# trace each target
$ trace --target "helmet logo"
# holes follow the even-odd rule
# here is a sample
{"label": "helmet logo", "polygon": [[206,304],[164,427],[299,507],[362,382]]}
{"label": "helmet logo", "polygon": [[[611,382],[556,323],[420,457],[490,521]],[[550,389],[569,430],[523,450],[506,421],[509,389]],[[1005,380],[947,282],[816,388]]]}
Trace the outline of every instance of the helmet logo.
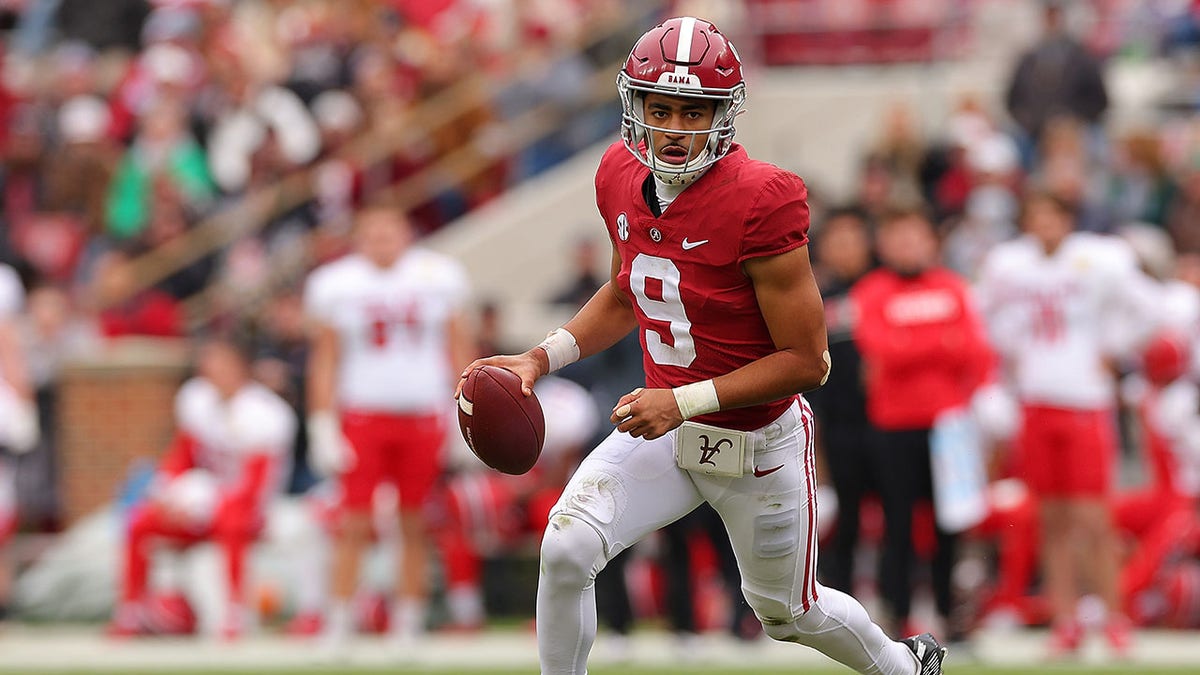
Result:
{"label": "helmet logo", "polygon": [[678,68],[673,72],[664,72],[660,76],[656,84],[695,89],[700,89],[702,85],[699,79],[696,75],[691,73],[685,68]]}
{"label": "helmet logo", "polygon": [[617,230],[618,236],[621,241],[627,241],[629,236],[629,226],[627,217],[625,213],[621,212],[617,218]]}

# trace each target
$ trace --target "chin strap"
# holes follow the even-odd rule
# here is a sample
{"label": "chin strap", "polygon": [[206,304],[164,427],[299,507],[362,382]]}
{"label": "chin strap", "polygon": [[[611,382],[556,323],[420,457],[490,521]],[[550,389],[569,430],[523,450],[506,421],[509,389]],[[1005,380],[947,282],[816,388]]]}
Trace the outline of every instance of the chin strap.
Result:
{"label": "chin strap", "polygon": [[[655,177],[665,185],[676,186],[687,186],[699,179],[713,164],[707,163],[711,151],[706,148],[704,152],[685,164],[682,171],[668,171],[652,168]],[[653,150],[648,150],[648,155],[655,167],[663,164],[653,154]],[[687,164],[701,165],[698,169],[687,170]]]}

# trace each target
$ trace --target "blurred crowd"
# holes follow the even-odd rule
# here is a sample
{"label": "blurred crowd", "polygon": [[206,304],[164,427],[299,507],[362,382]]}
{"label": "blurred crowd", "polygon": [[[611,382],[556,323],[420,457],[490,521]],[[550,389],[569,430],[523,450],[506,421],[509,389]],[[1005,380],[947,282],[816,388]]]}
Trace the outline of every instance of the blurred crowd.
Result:
{"label": "blurred crowd", "polygon": [[[603,117],[589,116],[589,77],[597,59],[611,58],[589,38],[588,27],[612,20],[616,2],[523,3],[268,1],[30,0],[3,3],[0,145],[4,153],[1,255],[31,282],[63,288],[79,308],[98,313],[103,334],[183,335],[191,325],[179,303],[218,281],[245,292],[264,284],[278,253],[314,238],[313,255],[321,258],[341,251],[349,215],[357,205],[391,198],[405,180],[436,168],[438,175],[404,205],[422,233],[431,231],[592,142],[604,132]],[[173,263],[165,279],[129,272],[131,260],[195,244],[188,231],[223,214],[236,219],[239,231],[250,233],[228,250],[204,249],[188,264]],[[526,145],[510,141],[506,123],[540,104],[573,113],[575,120]],[[248,217],[234,208],[289,176],[300,177],[300,197]],[[445,165],[443,159],[466,150],[483,159],[467,173]],[[573,87],[545,87],[548,76]]]}
{"label": "blurred crowd", "polygon": [[[303,271],[346,252],[354,216],[368,203],[402,203],[417,236],[436,229],[615,130],[613,111],[596,105],[583,82],[627,47],[591,43],[586,28],[627,9],[622,2],[495,2],[199,0],[5,1],[0,137],[3,154],[0,258],[21,273],[27,300],[14,319],[28,371],[28,394],[40,405],[43,451],[22,457],[25,530],[56,530],[52,448],[54,387],[61,363],[119,335],[186,336],[191,329],[185,301],[215,284],[242,292],[264,291],[270,300],[247,327],[253,343],[248,374],[290,403],[298,419],[285,491],[304,495],[319,513],[330,501],[308,464],[304,386],[309,349],[303,291],[272,279],[278,260],[304,241]],[[1120,421],[1118,482],[1123,489],[1149,475],[1151,486],[1178,496],[1148,455],[1146,394],[1200,378],[1200,129],[1194,111],[1200,88],[1183,90],[1131,123],[1107,125],[1106,63],[1114,59],[1164,57],[1184,83],[1195,83],[1200,20],[1194,3],[1099,3],[1092,32],[1078,38],[1066,27],[1061,3],[1046,3],[1044,36],[1013,64],[1003,101],[964,94],[939,130],[923,129],[912,109],[895,105],[862,158],[855,193],[842,204],[820,192],[820,176],[812,176],[812,257],[825,300],[835,379],[813,398],[822,426],[824,583],[883,601],[896,635],[912,633],[911,589],[928,587],[953,642],[979,626],[1059,622],[1038,566],[1040,506],[1013,466],[1021,437],[1002,412],[985,413],[986,509],[950,533],[929,505],[935,486],[919,485],[899,496],[853,464],[882,437],[892,448],[912,440],[872,418],[866,385],[872,354],[861,346],[862,280],[873,272],[900,269],[904,279],[937,267],[970,291],[993,363],[979,379],[996,400],[1020,403],[1007,354],[983,295],[990,254],[1022,235],[1039,203],[1136,260],[1133,282],[1152,311],[1120,320],[1105,365],[1116,384],[1107,408]],[[490,609],[528,610],[503,593],[484,596],[484,572],[518,574],[493,561],[532,555],[536,535],[574,459],[587,450],[609,403],[641,381],[634,340],[562,373],[555,418],[572,422],[535,475],[514,481],[456,466],[446,472],[427,511],[445,588],[446,626],[477,629]],[[711,514],[702,511],[618,559],[600,577],[603,619],[616,634],[628,633],[636,616],[665,612],[681,635],[720,626],[749,638],[758,630],[738,596],[736,573]],[[1135,623],[1200,628],[1200,533],[1190,492],[1167,537],[1134,516],[1111,518],[1120,597],[1101,600]],[[292,176],[303,176],[305,197],[257,222],[238,225],[251,233],[225,249],[213,249],[148,285],[137,260],[189,246],[188,233]],[[504,125],[544,101],[575,122],[520,148],[508,147]],[[448,158],[464,150],[488,160],[406,202],[393,188]],[[600,285],[601,251],[585,241],[577,252],[579,279],[546,293],[546,301],[576,306]],[[297,582],[295,632],[319,631],[326,590]],[[473,321],[478,354],[512,352],[498,332],[500,306],[484,305]],[[1185,472],[1200,459],[1192,437],[1169,449]],[[356,617],[364,629],[380,630],[388,615],[367,602]],[[1147,370],[1166,341],[1177,353],[1169,376]],[[192,625],[166,621],[184,611],[168,597],[157,610],[169,633]],[[897,580],[896,556],[930,563]],[[860,561],[872,550],[889,562],[890,578]]]}

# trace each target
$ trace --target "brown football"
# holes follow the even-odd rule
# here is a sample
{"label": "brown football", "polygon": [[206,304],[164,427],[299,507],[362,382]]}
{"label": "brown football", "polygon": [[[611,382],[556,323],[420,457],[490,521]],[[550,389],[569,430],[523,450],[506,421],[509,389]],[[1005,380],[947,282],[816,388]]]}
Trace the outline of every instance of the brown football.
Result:
{"label": "brown football", "polygon": [[494,366],[482,366],[471,371],[464,382],[458,403],[459,426],[465,441],[475,455],[488,466],[501,472],[514,475],[524,474],[531,469],[539,457],[545,437],[545,423],[542,408],[535,394],[523,396],[520,378],[510,371]]}

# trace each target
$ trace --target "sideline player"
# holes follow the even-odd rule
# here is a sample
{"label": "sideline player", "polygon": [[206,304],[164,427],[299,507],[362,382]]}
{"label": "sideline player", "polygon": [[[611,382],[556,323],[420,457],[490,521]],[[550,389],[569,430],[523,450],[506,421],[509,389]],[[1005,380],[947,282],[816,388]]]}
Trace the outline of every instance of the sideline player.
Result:
{"label": "sideline player", "polygon": [[323,266],[311,275],[305,297],[306,309],[314,325],[308,372],[308,421],[310,457],[319,474],[338,477],[343,494],[335,526],[335,547],[332,565],[332,600],[325,629],[326,646],[336,649],[344,644],[351,630],[350,601],[357,588],[358,569],[372,532],[371,502],[377,486],[392,482],[399,491],[401,562],[396,603],[389,624],[392,635],[404,642],[423,631],[426,619],[428,557],[430,549],[422,508],[440,470],[439,457],[445,430],[444,401],[453,389],[455,369],[473,358],[464,310],[469,291],[465,273],[458,264],[436,253],[410,245],[414,235],[409,221],[396,209],[373,207],[359,213],[354,232],[356,253]]}
{"label": "sideline player", "polygon": [[6,556],[5,545],[17,526],[16,463],[10,455],[21,454],[35,449],[40,439],[37,408],[16,328],[17,315],[23,309],[25,294],[19,276],[11,266],[0,263],[0,623],[5,619],[11,582],[10,562]]}
{"label": "sideline player", "polygon": [[583,675],[596,632],[594,577],[615,554],[708,501],[724,520],[739,564],[744,595],[771,638],[809,645],[861,673],[934,675],[940,673],[945,650],[928,634],[893,642],[853,598],[816,582],[816,521],[812,413],[798,393],[818,387],[830,371],[822,306],[807,252],[809,216],[804,183],[793,174],[752,159],[733,141],[735,120],[746,100],[739,56],[729,41],[708,21],[683,16],[665,21],[639,38],[617,79],[623,106],[622,138],[605,153],[596,176],[597,202],[613,246],[611,278],[568,323],[528,352],[476,361],[512,369],[528,388],[540,377],[578,359],[599,353],[636,328],[642,343],[647,386],[620,397],[611,416],[618,428],[584,460],[553,510],[542,544],[537,606],[539,655],[542,675]]}
{"label": "sideline player", "polygon": [[177,431],[174,442],[159,465],[145,502],[134,508],[128,518],[122,595],[108,632],[117,637],[147,634],[153,629],[147,589],[152,545],[164,542],[183,548],[204,541],[216,541],[225,552],[230,593],[228,610],[221,628],[223,638],[237,638],[247,629],[250,618],[245,596],[244,571],[249,546],[261,533],[269,500],[281,492],[288,473],[297,418],[289,405],[264,386],[251,379],[248,359],[240,346],[223,338],[211,338],[202,345],[198,360],[198,375],[181,386],[175,401]]}
{"label": "sideline player", "polygon": [[1113,362],[1130,352],[1140,338],[1135,329],[1154,326],[1153,302],[1146,300],[1147,281],[1139,273],[1133,252],[1119,239],[1075,231],[1075,213],[1070,205],[1048,194],[1035,192],[1025,198],[1021,220],[1026,235],[995,247],[984,260],[978,291],[981,309],[995,345],[1012,377],[1022,409],[1022,427],[1017,440],[1017,473],[1039,499],[1044,585],[1054,619],[1050,647],[1053,656],[1068,656],[1080,647],[1083,632],[1075,614],[1083,580],[1090,576],[1109,613],[1104,628],[1109,646],[1120,655],[1128,651],[1131,639],[1129,622],[1120,608],[1118,593],[1118,549],[1109,500],[1118,448],[1113,408],[1117,401]]}

